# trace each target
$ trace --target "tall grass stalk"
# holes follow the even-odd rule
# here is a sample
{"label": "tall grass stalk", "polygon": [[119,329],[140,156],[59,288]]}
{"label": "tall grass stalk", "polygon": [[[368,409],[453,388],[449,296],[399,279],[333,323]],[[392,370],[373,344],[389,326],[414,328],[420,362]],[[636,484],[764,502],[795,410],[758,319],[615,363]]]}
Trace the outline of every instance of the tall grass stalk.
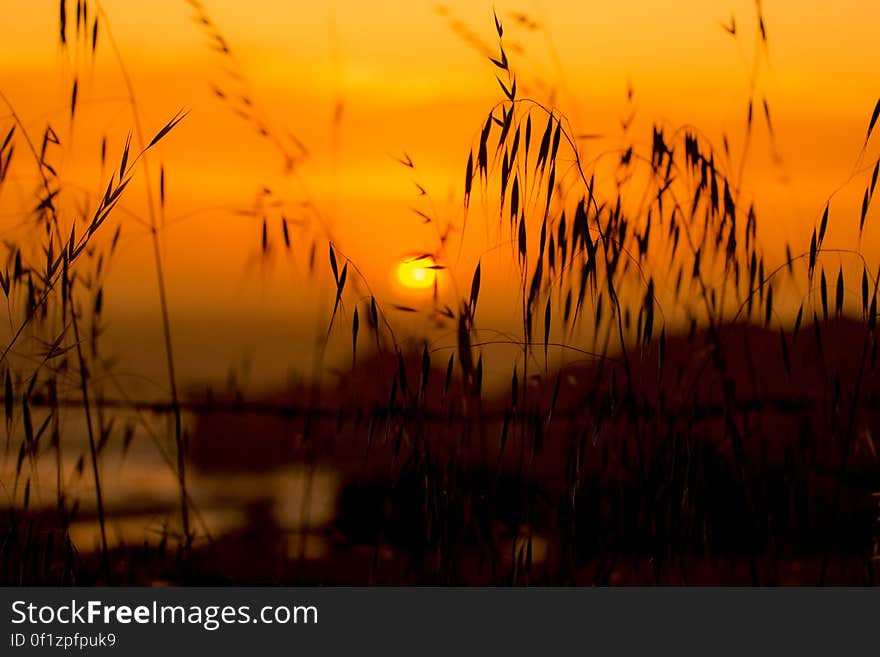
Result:
{"label": "tall grass stalk", "polygon": [[[170,316],[159,234],[160,225],[156,210],[151,177],[151,171],[145,153],[142,158],[146,193],[146,197],[157,285],[160,301],[160,307],[166,364],[173,410],[174,437],[177,454],[177,474],[180,491],[180,511],[184,556],[188,556],[192,543],[192,538],[186,479],[186,447],[184,439],[171,331]],[[96,0],[96,7],[104,22],[104,28],[124,81],[127,97],[140,150],[145,151],[146,143],[134,87],[101,1]],[[160,204],[164,213],[164,194]]]}
{"label": "tall grass stalk", "polygon": [[82,397],[82,407],[85,415],[89,446],[90,459],[94,481],[98,518],[101,540],[101,563],[105,582],[109,582],[110,572],[109,552],[106,532],[103,496],[94,427],[92,417],[92,407],[89,394],[89,377],[88,366],[84,355],[79,328],[78,314],[75,305],[75,295],[71,292],[71,305],[70,314],[79,365],[80,384]]}

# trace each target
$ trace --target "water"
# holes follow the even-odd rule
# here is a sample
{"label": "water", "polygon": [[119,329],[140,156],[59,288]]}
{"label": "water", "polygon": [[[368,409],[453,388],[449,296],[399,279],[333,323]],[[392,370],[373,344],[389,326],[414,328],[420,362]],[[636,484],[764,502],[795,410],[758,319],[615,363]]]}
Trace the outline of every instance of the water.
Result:
{"label": "water", "polygon": [[[246,530],[255,520],[254,512],[262,512],[279,533],[293,535],[292,543],[294,552],[301,553],[302,535],[325,530],[332,525],[339,491],[339,478],[332,468],[291,463],[270,472],[241,472],[210,474],[191,467],[187,474],[187,487],[192,501],[194,540],[195,544]],[[180,532],[180,497],[176,473],[162,454],[175,456],[164,438],[154,440],[140,429],[126,452],[119,435],[111,437],[98,458],[109,547],[159,542],[163,534]],[[70,528],[71,538],[79,550],[89,551],[100,546],[100,532],[97,514],[97,501],[85,427],[80,418],[69,417],[61,441],[61,473],[62,489],[68,508],[78,504],[77,516]],[[35,457],[24,461],[20,475],[16,478],[17,448],[12,443],[4,454],[0,471],[0,488],[4,505],[21,507],[26,483],[30,481],[29,509],[36,514],[53,512],[56,508],[58,489],[58,453],[46,444]],[[324,549],[316,538],[308,542],[307,557],[318,558],[324,555]],[[161,436],[162,422],[153,421],[149,429]],[[185,425],[194,426],[194,417],[184,417]]]}

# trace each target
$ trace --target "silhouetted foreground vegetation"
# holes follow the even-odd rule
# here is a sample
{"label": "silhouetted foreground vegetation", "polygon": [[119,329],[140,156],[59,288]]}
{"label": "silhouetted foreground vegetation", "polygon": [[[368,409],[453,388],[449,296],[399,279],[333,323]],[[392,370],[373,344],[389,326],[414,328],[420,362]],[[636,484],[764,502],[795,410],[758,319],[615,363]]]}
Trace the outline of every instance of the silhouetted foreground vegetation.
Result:
{"label": "silhouetted foreground vegetation", "polygon": [[[13,330],[3,341],[7,455],[17,454],[0,543],[0,578],[7,583],[610,584],[874,584],[880,574],[877,519],[880,464],[873,437],[880,428],[877,313],[878,255],[824,247],[835,222],[854,221],[865,232],[878,175],[878,160],[865,162],[880,108],[872,112],[854,185],[865,179],[864,201],[854,217],[834,216],[831,199],[801,243],[788,246],[784,262],[767,263],[758,238],[758,208],[742,199],[744,166],[733,173],[708,141],[694,130],[654,126],[648,151],[633,145],[586,162],[566,117],[553,107],[519,95],[500,20],[495,20],[500,49],[493,59],[503,96],[485,119],[465,165],[461,240],[476,196],[517,271],[509,302],[521,320],[520,334],[493,338],[478,322],[484,264],[475,262],[466,298],[435,288],[431,314],[454,333],[454,345],[399,340],[384,305],[330,236],[314,237],[306,253],[312,277],[332,280],[327,339],[346,332],[352,365],[333,381],[327,369],[317,382],[259,397],[242,390],[189,396],[178,394],[158,240],[154,248],[170,394],[168,401],[141,402],[108,394],[98,378],[103,277],[119,236],[107,224],[138,166],[149,179],[148,151],[184,119],[179,113],[146,142],[130,87],[134,131],[86,221],[66,215],[59,203],[65,190],[51,163],[60,141],[51,126],[35,141],[14,112],[0,154],[0,185],[17,151],[34,160],[40,181],[27,242],[6,242],[1,281]],[[137,511],[165,518],[160,531],[133,541],[108,538],[111,522],[131,509],[107,508],[100,461],[112,449],[126,453],[134,431],[152,432],[154,414],[172,418],[156,445],[178,488],[175,505],[160,501]],[[281,522],[275,492],[217,498],[244,521],[213,536],[190,487],[192,473],[225,486],[245,475],[256,485],[294,467],[302,478],[295,529]],[[449,225],[438,225],[436,251],[419,256],[437,276],[455,277]],[[56,505],[31,508],[30,486],[42,463],[56,462]],[[93,53],[103,14],[89,2],[77,2],[75,31],[92,35],[70,43]],[[62,435],[62,415],[80,422],[87,441],[72,471],[62,452],[75,444]],[[100,528],[98,549],[74,544],[70,529],[84,521]],[[92,477],[94,506],[67,494],[66,481]],[[222,58],[232,55],[202,6],[191,2]],[[164,169],[160,168],[151,210],[153,227],[164,207]],[[488,368],[511,372],[506,386],[483,384]],[[323,518],[311,517],[316,497],[330,496],[333,510]],[[289,169],[298,164],[298,148],[277,140]],[[282,214],[278,226],[288,251],[292,228]],[[60,42],[68,46],[66,3],[62,1]],[[77,82],[73,82],[69,120],[77,113]],[[766,28],[759,14],[756,37],[766,46]],[[746,135],[756,130],[750,97]],[[767,99],[762,100],[766,129],[772,130]],[[263,219],[263,251],[273,227]]]}

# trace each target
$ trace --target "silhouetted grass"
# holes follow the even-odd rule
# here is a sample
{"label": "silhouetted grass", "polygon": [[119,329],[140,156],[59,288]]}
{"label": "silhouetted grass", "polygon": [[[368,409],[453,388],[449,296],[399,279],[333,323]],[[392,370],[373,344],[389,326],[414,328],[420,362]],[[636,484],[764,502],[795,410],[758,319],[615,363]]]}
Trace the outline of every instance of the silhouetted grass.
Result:
{"label": "silhouetted grass", "polygon": [[[3,581],[21,583],[245,582],[498,584],[737,583],[875,583],[878,571],[877,496],[880,467],[872,435],[878,419],[877,302],[880,262],[857,248],[825,247],[836,222],[853,221],[865,232],[880,162],[863,162],[880,112],[879,102],[869,120],[854,185],[867,180],[861,207],[851,217],[830,198],[807,233],[787,246],[783,262],[769,262],[759,242],[759,207],[742,195],[756,106],[772,139],[771,105],[754,86],[769,40],[759,7],[743,152],[736,162],[725,136],[722,152],[694,128],[653,127],[648,149],[630,134],[631,114],[622,121],[629,146],[587,157],[581,136],[554,104],[523,96],[500,17],[494,17],[499,49],[488,53],[502,96],[483,119],[464,165],[459,239],[466,244],[481,218],[518,272],[508,299],[520,321],[518,333],[498,336],[478,321],[488,264],[470,263],[464,283],[450,225],[417,208],[420,219],[437,227],[437,249],[413,257],[452,282],[447,292],[435,285],[428,315],[454,335],[454,344],[398,339],[393,314],[424,311],[381,301],[318,213],[300,240],[282,205],[276,222],[261,215],[260,252],[267,258],[278,230],[288,255],[307,259],[310,278],[329,285],[328,308],[312,382],[274,398],[248,399],[246,390],[188,400],[177,395],[159,243],[155,251],[172,399],[159,403],[108,397],[89,373],[97,360],[102,276],[120,233],[101,244],[91,239],[105,227],[139,163],[150,179],[145,153],[184,117],[177,114],[148,143],[140,130],[133,85],[127,82],[139,154],[130,161],[130,138],[89,221],[79,227],[58,209],[63,187],[52,166],[52,150],[63,145],[48,125],[38,149],[6,98],[13,120],[0,150],[0,186],[19,148],[30,152],[41,182],[31,220],[38,242],[7,245],[0,277],[14,331],[3,352],[7,446],[19,452],[0,564]],[[105,414],[119,411],[143,420],[143,413],[173,415],[175,452],[162,454],[180,484],[179,530],[167,522],[155,542],[109,547],[99,461],[115,426]],[[213,537],[189,524],[193,505],[184,475],[188,465],[225,476],[241,471],[268,473],[290,463],[303,464],[308,472],[298,556],[278,554],[291,540],[259,504],[248,508],[250,523],[242,533]],[[59,415],[80,408],[84,415],[102,541],[100,555],[79,554],[68,536],[79,505],[65,495]],[[242,73],[214,92],[276,146],[291,172],[307,152],[299,141],[280,137],[247,91]],[[99,5],[78,1],[73,42],[63,0],[59,42],[95,53],[99,30],[113,40]],[[342,479],[335,521],[315,528],[309,517],[314,473],[332,467]],[[29,490],[37,459],[56,450],[57,510],[30,511]],[[323,351],[339,331],[351,348],[350,368],[333,384]],[[213,48],[237,70],[229,46],[200,2],[189,1]],[[308,534],[325,536],[332,546],[322,560],[306,559]],[[488,388],[483,375],[490,366],[511,372],[509,386]],[[452,27],[482,51],[490,47],[457,22]],[[69,120],[79,117],[77,76],[73,76]],[[187,451],[184,412],[194,418],[192,452]],[[165,206],[163,166],[153,233]],[[792,317],[779,302],[801,296]],[[516,16],[523,29],[540,29],[528,16]],[[91,321],[92,351],[80,330]],[[738,39],[735,21],[723,28]]]}

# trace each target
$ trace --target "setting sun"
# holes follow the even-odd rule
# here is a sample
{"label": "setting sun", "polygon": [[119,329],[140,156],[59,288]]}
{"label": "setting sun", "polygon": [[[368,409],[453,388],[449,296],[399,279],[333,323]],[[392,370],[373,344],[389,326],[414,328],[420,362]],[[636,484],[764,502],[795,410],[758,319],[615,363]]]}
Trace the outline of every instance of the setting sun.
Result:
{"label": "setting sun", "polygon": [[403,286],[410,289],[418,290],[427,289],[433,287],[437,277],[433,262],[430,258],[412,258],[408,257],[401,260],[396,269],[396,279]]}

